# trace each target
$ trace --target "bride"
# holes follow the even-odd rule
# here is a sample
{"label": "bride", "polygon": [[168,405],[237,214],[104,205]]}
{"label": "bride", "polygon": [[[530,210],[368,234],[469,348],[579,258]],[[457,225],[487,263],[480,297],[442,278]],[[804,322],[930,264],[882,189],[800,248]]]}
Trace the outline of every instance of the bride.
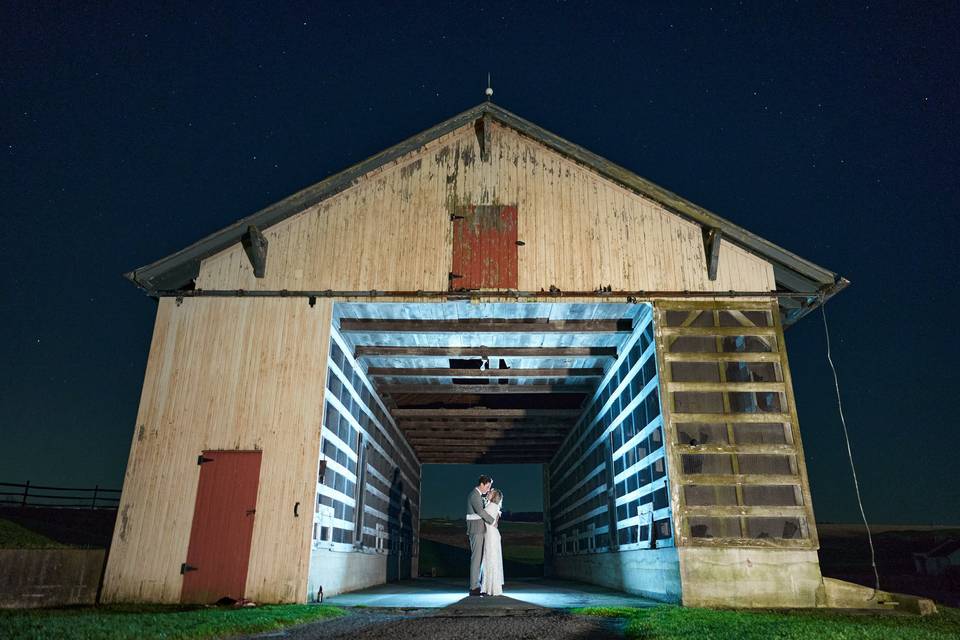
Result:
{"label": "bride", "polygon": [[484,539],[483,556],[483,570],[481,591],[488,595],[502,595],[504,580],[501,543],[501,536],[498,528],[503,496],[501,491],[494,489],[490,493],[488,502],[485,509],[495,520],[494,524],[486,527]]}

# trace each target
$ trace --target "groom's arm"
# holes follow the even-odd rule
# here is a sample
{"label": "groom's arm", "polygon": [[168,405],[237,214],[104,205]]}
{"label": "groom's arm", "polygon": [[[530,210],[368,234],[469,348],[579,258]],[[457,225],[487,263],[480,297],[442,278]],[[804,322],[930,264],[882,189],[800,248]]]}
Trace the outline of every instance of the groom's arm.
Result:
{"label": "groom's arm", "polygon": [[494,523],[494,519],[483,507],[482,498],[478,492],[473,491],[470,500],[470,504],[475,514],[481,517],[486,523],[491,525]]}

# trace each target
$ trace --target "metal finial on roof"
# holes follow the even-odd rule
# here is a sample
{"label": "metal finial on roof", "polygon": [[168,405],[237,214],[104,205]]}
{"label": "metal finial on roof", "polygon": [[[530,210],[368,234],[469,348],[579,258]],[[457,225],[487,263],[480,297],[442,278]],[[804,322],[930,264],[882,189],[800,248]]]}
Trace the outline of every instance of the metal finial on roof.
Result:
{"label": "metal finial on roof", "polygon": [[493,95],[493,91],[491,81],[491,75],[488,71],[488,81],[486,91],[485,89],[486,101],[490,101]]}

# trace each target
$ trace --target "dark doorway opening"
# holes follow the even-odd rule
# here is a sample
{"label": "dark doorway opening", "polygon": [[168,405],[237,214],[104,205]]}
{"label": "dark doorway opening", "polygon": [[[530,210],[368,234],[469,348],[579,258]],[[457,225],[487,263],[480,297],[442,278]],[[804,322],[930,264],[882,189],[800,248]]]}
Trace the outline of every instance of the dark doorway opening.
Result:
{"label": "dark doorway opening", "polygon": [[495,487],[504,493],[503,514],[500,524],[504,561],[504,572],[508,579],[543,577],[544,573],[543,464],[495,464],[479,465],[457,464],[425,464],[422,468],[419,573],[423,577],[462,578],[467,579],[469,571],[469,547],[466,531],[466,497],[482,473],[493,477]]}

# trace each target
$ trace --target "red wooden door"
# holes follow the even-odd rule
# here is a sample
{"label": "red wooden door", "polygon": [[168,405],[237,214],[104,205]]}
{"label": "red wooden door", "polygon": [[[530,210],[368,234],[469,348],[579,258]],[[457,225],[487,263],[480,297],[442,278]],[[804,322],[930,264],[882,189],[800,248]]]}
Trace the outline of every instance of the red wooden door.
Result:
{"label": "red wooden door", "polygon": [[518,285],[517,264],[518,249],[517,206],[481,205],[472,205],[462,208],[454,219],[453,236],[453,262],[450,277],[450,289],[516,289]]}
{"label": "red wooden door", "polygon": [[181,601],[185,603],[212,603],[224,597],[240,600],[244,595],[254,523],[261,457],[261,451],[204,451],[201,458],[200,474],[190,539],[186,562],[182,568],[184,574]]}

